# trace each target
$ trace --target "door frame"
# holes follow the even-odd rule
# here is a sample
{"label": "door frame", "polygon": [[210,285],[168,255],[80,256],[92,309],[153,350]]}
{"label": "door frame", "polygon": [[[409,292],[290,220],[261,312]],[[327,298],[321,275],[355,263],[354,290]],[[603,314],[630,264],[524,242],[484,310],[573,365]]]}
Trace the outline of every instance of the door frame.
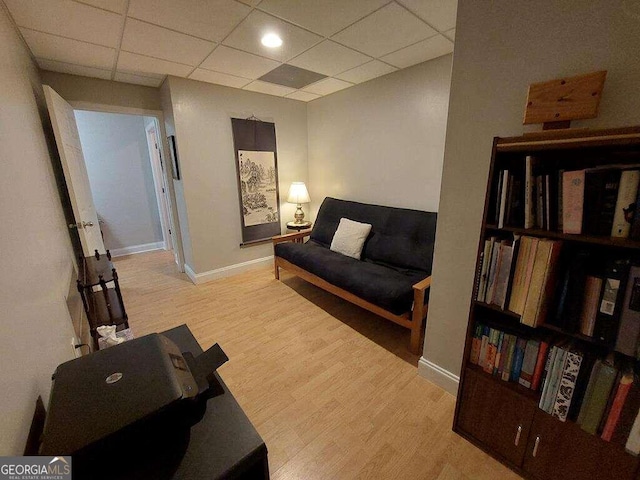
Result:
{"label": "door frame", "polygon": [[[161,143],[158,145],[165,160],[170,149],[169,148],[165,126],[164,114],[162,110],[154,110],[120,106],[108,105],[83,101],[67,101],[76,110],[81,110],[108,113],[125,114],[151,117],[155,117],[159,131]],[[172,176],[170,162],[164,161],[162,172],[165,184],[168,188],[170,203],[169,213],[173,227],[171,238],[173,239],[174,255],[176,263],[180,272],[184,272],[185,265],[183,245],[177,209],[174,181]]]}
{"label": "door frame", "polygon": [[158,144],[159,134],[159,130],[156,117],[145,117],[154,119],[151,123],[145,126],[145,130],[155,189],[162,231],[165,250],[174,250],[173,241],[171,237],[172,229],[175,229],[172,224],[169,210],[171,201],[167,191],[164,175],[162,174],[164,162],[162,156],[161,146]]}

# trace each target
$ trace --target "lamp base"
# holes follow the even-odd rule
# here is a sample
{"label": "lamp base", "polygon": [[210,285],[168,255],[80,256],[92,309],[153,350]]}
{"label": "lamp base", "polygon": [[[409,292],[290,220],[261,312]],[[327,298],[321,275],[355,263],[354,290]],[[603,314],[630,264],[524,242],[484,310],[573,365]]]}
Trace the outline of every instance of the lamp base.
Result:
{"label": "lamp base", "polygon": [[301,204],[298,204],[297,207],[296,211],[294,215],[295,220],[294,223],[297,224],[304,224],[304,213],[302,209]]}

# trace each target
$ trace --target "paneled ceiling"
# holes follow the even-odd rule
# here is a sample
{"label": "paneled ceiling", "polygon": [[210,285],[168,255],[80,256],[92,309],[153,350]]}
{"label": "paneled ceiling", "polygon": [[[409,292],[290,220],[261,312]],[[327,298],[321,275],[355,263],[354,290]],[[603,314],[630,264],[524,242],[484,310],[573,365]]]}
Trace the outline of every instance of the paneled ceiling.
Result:
{"label": "paneled ceiling", "polygon": [[[67,0],[0,0],[4,2],[41,69],[150,86],[159,86],[167,74],[304,101],[309,101],[353,85],[453,52],[457,0]],[[323,78],[301,88],[288,87],[258,79],[283,64],[321,74]],[[283,40],[282,47],[271,49],[261,45],[262,35],[276,32]],[[298,68],[286,68],[294,76]],[[269,79],[282,77],[275,74],[264,77]],[[307,71],[306,78],[318,78]]]}

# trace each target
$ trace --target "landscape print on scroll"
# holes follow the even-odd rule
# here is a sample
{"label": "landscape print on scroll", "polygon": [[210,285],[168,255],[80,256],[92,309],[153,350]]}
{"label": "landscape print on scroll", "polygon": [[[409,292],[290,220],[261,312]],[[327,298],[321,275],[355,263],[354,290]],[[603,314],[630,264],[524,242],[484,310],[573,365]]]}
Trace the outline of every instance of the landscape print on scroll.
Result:
{"label": "landscape print on scroll", "polygon": [[274,151],[255,151],[239,150],[238,155],[243,221],[245,227],[269,223],[279,222],[279,216],[277,196],[277,177]]}

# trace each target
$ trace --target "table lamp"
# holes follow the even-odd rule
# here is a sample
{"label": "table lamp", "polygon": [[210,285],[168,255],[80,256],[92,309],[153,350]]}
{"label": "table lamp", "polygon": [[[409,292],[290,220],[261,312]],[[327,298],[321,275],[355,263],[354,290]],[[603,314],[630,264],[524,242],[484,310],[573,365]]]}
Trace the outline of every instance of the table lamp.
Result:
{"label": "table lamp", "polygon": [[288,194],[287,201],[289,203],[297,204],[297,208],[294,216],[295,220],[294,224],[304,224],[304,213],[301,204],[310,202],[310,198],[306,187],[304,182],[293,182],[290,187]]}

